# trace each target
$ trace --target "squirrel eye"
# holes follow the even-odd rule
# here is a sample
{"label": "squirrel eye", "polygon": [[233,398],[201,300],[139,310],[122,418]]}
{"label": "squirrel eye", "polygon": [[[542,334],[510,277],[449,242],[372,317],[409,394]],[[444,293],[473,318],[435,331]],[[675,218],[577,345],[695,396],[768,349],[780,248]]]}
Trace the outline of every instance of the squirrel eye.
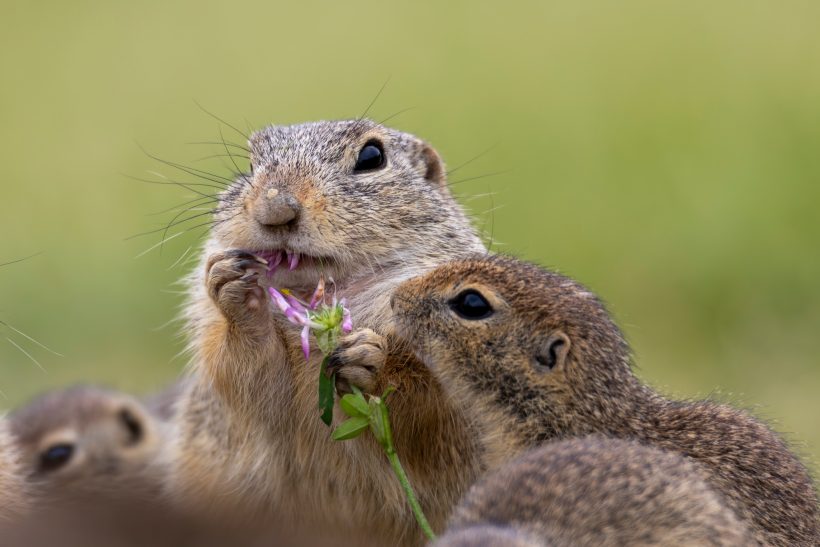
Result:
{"label": "squirrel eye", "polygon": [[450,301],[450,307],[460,316],[465,319],[472,320],[478,320],[486,318],[493,314],[493,309],[487,300],[477,291],[473,289],[467,289]]}
{"label": "squirrel eye", "polygon": [[384,165],[384,154],[382,146],[378,141],[368,141],[362,148],[359,153],[356,164],[354,168],[354,172],[358,172],[378,169]]}
{"label": "squirrel eye", "polygon": [[74,445],[66,443],[62,443],[53,445],[40,455],[40,470],[47,472],[53,471],[65,465],[72,457],[74,450]]}
{"label": "squirrel eye", "polygon": [[141,422],[127,409],[122,409],[119,413],[119,418],[128,433],[128,444],[134,444],[140,441],[143,435],[143,427]]}

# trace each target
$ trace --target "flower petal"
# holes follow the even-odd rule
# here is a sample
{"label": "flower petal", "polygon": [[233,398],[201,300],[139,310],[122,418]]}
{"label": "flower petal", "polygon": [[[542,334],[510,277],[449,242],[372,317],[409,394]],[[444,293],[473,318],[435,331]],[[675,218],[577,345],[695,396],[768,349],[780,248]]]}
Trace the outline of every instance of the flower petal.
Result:
{"label": "flower petal", "polygon": [[278,290],[273,287],[269,287],[269,291],[275,303],[283,313],[287,314],[289,309],[292,307],[282,294]]}
{"label": "flower petal", "polygon": [[288,252],[287,254],[288,264],[289,270],[294,270],[298,265],[300,257],[298,253],[294,253]]}
{"label": "flower petal", "polygon": [[309,360],[310,350],[310,343],[309,339],[310,329],[310,325],[306,324],[301,332],[301,344],[304,355],[306,360]]}
{"label": "flower petal", "polygon": [[319,304],[323,301],[325,292],[325,282],[323,276],[319,281],[315,290],[311,298],[308,306],[311,310],[315,310]]}

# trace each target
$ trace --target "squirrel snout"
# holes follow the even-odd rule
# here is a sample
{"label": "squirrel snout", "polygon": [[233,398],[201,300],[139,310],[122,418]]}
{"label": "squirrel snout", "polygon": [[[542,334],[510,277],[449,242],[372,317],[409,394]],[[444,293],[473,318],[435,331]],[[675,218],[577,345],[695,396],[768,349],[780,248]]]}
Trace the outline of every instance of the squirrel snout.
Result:
{"label": "squirrel snout", "polygon": [[301,212],[301,205],[297,199],[293,196],[280,191],[271,190],[267,196],[260,198],[254,209],[254,216],[258,223],[267,227],[278,227],[295,224]]}

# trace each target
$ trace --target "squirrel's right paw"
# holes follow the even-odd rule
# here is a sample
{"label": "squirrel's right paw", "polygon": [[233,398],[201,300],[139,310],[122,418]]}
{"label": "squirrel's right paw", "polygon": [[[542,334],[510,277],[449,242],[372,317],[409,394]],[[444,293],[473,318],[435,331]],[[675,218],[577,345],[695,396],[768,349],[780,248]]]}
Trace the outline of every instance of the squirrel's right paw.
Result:
{"label": "squirrel's right paw", "polygon": [[258,320],[262,314],[268,315],[268,303],[269,297],[258,283],[259,275],[266,271],[265,261],[247,252],[239,250],[230,250],[210,256],[206,268],[206,286],[210,297],[227,319],[234,322],[238,322]]}
{"label": "squirrel's right paw", "polygon": [[336,373],[336,390],[341,393],[351,393],[350,385],[354,385],[366,393],[373,393],[377,386],[376,377],[386,360],[386,344],[383,336],[370,329],[360,329],[340,338],[337,348],[331,353],[327,370],[328,374]]}

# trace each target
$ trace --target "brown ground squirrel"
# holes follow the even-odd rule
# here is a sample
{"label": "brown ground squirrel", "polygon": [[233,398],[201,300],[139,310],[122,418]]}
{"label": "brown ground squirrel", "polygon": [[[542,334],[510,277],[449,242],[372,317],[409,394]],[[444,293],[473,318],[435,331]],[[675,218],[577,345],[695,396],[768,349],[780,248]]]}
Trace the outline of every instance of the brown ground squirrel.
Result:
{"label": "brown ground squirrel", "polygon": [[559,546],[726,546],[741,547],[755,544],[747,529],[706,482],[703,467],[679,455],[633,441],[595,436],[548,442],[493,471],[474,484],[454,512],[445,534],[435,546],[472,545],[462,539],[469,535],[479,544],[485,534],[489,540],[499,531],[486,534],[487,526],[540,545]]}
{"label": "brown ground squirrel", "polygon": [[23,474],[20,462],[20,456],[11,434],[8,422],[5,417],[0,416],[0,521],[11,519],[22,514],[27,504],[27,497],[23,478]]}
{"label": "brown ground squirrel", "polygon": [[339,359],[354,362],[359,355],[368,354],[370,367],[379,367],[378,349],[402,343],[409,345],[440,381],[452,404],[469,412],[471,428],[481,440],[482,458],[491,469],[519,452],[552,439],[596,433],[642,441],[693,458],[707,469],[709,481],[762,543],[778,545],[813,545],[818,539],[818,497],[807,470],[776,433],[745,412],[713,401],[675,401],[666,399],[642,383],[632,373],[629,346],[597,297],[575,281],[512,258],[484,256],[450,263],[400,286],[391,297],[398,342],[369,333],[360,346],[341,346]]}
{"label": "brown ground squirrel", "polygon": [[150,499],[159,495],[162,473],[158,457],[167,426],[151,415],[136,398],[113,390],[89,386],[76,386],[71,388],[45,393],[11,414],[9,418],[11,429],[21,456],[22,470],[37,505],[61,503],[79,497],[92,497],[100,495]]}
{"label": "brown ground squirrel", "polygon": [[[355,325],[380,330],[390,315],[389,300],[393,287],[452,258],[483,252],[483,244],[447,187],[445,169],[437,153],[420,139],[364,119],[266,127],[249,137],[251,172],[240,175],[221,196],[201,266],[190,279],[191,300],[186,309],[193,356],[192,378],[180,403],[168,462],[173,466],[167,492],[182,504],[207,504],[215,508],[242,507],[244,514],[274,514],[290,525],[305,522],[312,527],[362,534],[378,544],[417,544],[423,539],[380,447],[367,436],[343,443],[330,440],[330,430],[318,420],[317,387],[320,356],[317,350],[306,364],[299,344],[299,331],[273,308],[265,287],[274,286],[308,296],[322,275],[336,284],[327,290],[347,299]],[[397,353],[376,373],[360,366],[339,371],[339,379],[376,388],[389,383],[399,387],[391,399],[395,444],[432,525],[440,530],[452,508],[477,475],[477,461],[465,462],[462,453],[474,453],[458,410],[449,407],[431,373],[409,353]]]}

